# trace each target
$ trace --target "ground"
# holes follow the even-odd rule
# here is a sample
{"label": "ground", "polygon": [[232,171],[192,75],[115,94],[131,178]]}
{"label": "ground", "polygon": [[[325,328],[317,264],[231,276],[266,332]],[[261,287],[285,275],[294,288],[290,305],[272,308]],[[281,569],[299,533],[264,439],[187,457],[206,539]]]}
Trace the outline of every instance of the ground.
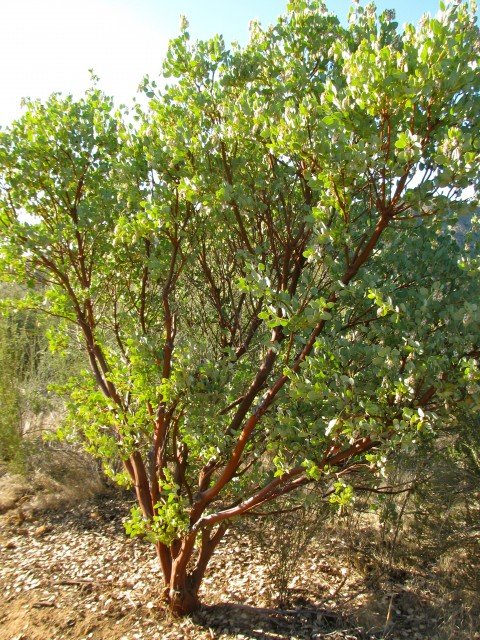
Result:
{"label": "ground", "polygon": [[[273,594],[268,584],[272,569],[264,543],[257,542],[248,528],[232,529],[217,550],[204,583],[201,597],[208,605],[192,618],[172,620],[160,603],[161,577],[152,546],[138,539],[131,541],[124,533],[122,522],[128,512],[130,497],[124,494],[96,496],[75,506],[32,512],[25,508],[29,496],[17,497],[0,519],[0,580],[2,592],[0,607],[0,640],[93,640],[253,639],[398,640],[406,638],[416,640],[448,637],[435,634],[442,621],[442,609],[435,601],[435,594],[414,587],[419,577],[403,572],[393,573],[380,583],[369,580],[366,572],[347,565],[342,549],[342,540],[332,535],[312,543],[288,585],[288,603],[281,606],[272,605]],[[471,636],[480,639],[480,633]]]}

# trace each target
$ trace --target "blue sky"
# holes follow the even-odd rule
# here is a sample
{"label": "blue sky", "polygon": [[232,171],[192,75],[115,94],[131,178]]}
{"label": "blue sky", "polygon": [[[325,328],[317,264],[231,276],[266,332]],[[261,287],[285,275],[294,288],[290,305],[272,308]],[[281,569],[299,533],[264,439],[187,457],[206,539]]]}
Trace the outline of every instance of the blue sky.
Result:
{"label": "blue sky", "polygon": [[[216,32],[220,32],[224,35],[227,42],[237,39],[243,42],[248,35],[248,23],[253,18],[259,18],[261,22],[265,24],[272,23],[285,9],[288,0],[244,0],[240,1],[218,0],[179,0],[175,1],[163,0],[142,0],[137,3],[139,10],[147,12],[170,26],[175,22],[179,14],[185,14],[190,22],[192,34],[204,37]],[[407,21],[416,22],[424,12],[436,13],[439,5],[439,0],[379,0],[375,3],[379,9],[392,8],[396,10],[398,22],[402,23]],[[327,7],[341,18],[346,18],[351,3],[350,0],[327,0]]]}
{"label": "blue sky", "polygon": [[[178,34],[179,16],[184,14],[190,22],[190,32],[193,38],[206,38],[216,33],[223,33],[227,44],[234,40],[245,42],[248,37],[248,26],[251,19],[259,19],[264,25],[272,23],[286,8],[286,0],[83,0],[0,0],[0,23],[2,27],[0,42],[0,125],[5,125],[20,113],[20,101],[23,96],[44,98],[54,91],[81,93],[89,84],[88,68],[93,68],[101,80],[102,88],[116,97],[118,101],[129,102],[144,74],[157,76],[169,39]],[[395,8],[399,23],[407,21],[416,22],[424,12],[436,13],[439,0],[377,0],[378,9]],[[327,6],[344,20],[350,5],[349,0],[327,0]]]}

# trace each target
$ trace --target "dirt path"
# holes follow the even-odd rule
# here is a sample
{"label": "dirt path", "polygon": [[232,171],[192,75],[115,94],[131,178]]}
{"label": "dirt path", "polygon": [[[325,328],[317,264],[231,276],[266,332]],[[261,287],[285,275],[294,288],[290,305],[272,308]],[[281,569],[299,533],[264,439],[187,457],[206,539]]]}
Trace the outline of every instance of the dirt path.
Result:
{"label": "dirt path", "polygon": [[426,603],[411,598],[409,608],[406,588],[393,585],[389,593],[375,593],[375,605],[360,576],[335,563],[328,547],[310,549],[308,559],[299,567],[304,581],[292,581],[290,608],[280,609],[270,608],[266,570],[261,561],[260,550],[254,547],[238,532],[232,532],[217,550],[201,596],[210,604],[192,619],[170,620],[159,601],[160,572],[150,544],[126,539],[121,522],[129,510],[123,499],[110,497],[91,501],[62,513],[45,513],[35,520],[23,521],[17,510],[2,517],[0,533],[0,577],[2,588],[0,611],[0,640],[93,640],[244,639],[281,639],[369,640],[386,637],[390,640],[405,638],[431,638],[428,628],[433,616]]}

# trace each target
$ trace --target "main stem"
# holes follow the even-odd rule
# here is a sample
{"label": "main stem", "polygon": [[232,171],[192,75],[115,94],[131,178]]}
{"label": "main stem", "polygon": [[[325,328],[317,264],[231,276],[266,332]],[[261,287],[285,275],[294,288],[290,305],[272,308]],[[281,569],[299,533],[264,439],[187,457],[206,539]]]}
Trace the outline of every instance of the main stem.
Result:
{"label": "main stem", "polygon": [[[157,552],[164,574],[164,582],[163,599],[167,604],[172,614],[176,616],[183,616],[194,612],[200,607],[201,603],[198,595],[200,586],[209,562],[215,549],[223,537],[228,527],[227,523],[221,523],[213,534],[212,527],[205,527],[200,534],[200,549],[192,570],[191,565],[195,550],[195,543],[199,534],[195,532],[188,533],[180,540],[175,540],[170,547],[157,543]],[[166,573],[165,558],[165,549],[167,549],[170,559],[170,565]]]}

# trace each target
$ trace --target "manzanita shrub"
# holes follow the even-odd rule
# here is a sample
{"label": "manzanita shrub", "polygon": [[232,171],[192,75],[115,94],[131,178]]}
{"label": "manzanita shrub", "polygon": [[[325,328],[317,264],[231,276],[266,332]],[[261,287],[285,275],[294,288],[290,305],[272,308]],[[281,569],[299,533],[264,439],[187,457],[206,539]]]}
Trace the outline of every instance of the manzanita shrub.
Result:
{"label": "manzanita shrub", "polygon": [[[475,24],[475,6],[458,2],[442,5],[437,16],[400,29],[389,11],[377,16],[374,7],[354,5],[346,27],[317,0],[293,0],[275,26],[264,30],[254,22],[248,45],[226,48],[221,37],[192,44],[186,23],[170,47],[164,63],[162,88],[146,78],[142,88],[149,106],[120,112],[95,85],[79,100],[55,94],[44,103],[27,100],[25,114],[1,134],[1,279],[25,283],[31,291],[22,304],[59,317],[53,341],[60,350],[81,342],[89,367],[70,382],[71,409],[63,434],[78,437],[106,464],[121,457],[125,471],[114,478],[135,488],[139,504],[126,528],[133,535],[142,534],[155,545],[165,579],[161,590],[173,611],[181,615],[199,606],[198,590],[212,553],[232,521],[289,494],[319,482],[340,506],[352,499],[351,472],[366,465],[379,477],[392,449],[416,455],[423,441],[479,409],[479,259],[476,220],[479,148],[479,32]],[[460,234],[456,224],[468,220]]]}

